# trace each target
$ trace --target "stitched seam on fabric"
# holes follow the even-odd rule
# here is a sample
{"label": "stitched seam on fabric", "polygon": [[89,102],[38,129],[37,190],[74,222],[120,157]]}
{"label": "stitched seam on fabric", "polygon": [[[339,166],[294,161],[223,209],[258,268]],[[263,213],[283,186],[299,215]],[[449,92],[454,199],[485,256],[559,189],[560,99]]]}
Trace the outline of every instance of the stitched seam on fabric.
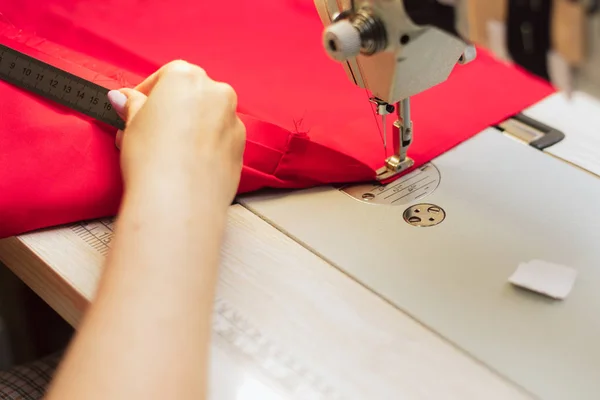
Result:
{"label": "stitched seam on fabric", "polygon": [[293,119],[294,129],[293,131],[289,131],[287,141],[284,150],[275,167],[272,173],[275,177],[279,169],[283,160],[290,152],[290,148],[292,139],[296,137],[300,137],[305,138],[310,141],[311,141],[309,134],[310,130],[306,131],[301,131],[301,126],[304,121],[304,117],[297,119]]}
{"label": "stitched seam on fabric", "polygon": [[279,153],[283,155],[285,153],[279,150],[275,149],[274,149],[254,140],[250,139],[246,139],[246,142],[258,146],[267,150],[268,150]]}
{"label": "stitched seam on fabric", "polygon": [[346,154],[334,149],[316,142],[312,141],[309,136],[304,133],[298,133],[290,132],[286,145],[285,150],[277,164],[277,165],[273,173],[278,179],[283,179],[276,176],[283,160],[290,152],[290,148],[291,142],[295,137],[299,137],[301,139],[305,139],[315,145],[323,147],[328,149],[333,152],[340,154],[343,154],[351,158],[355,161],[353,164],[348,164],[348,166],[364,166],[370,167],[359,160],[350,155]]}
{"label": "stitched seam on fabric", "polygon": [[[288,139],[284,150],[275,167],[272,174],[277,177],[277,174],[284,158],[285,157],[289,154],[292,139],[298,134],[293,132],[289,132]],[[309,140],[311,139],[307,137],[308,141]]]}

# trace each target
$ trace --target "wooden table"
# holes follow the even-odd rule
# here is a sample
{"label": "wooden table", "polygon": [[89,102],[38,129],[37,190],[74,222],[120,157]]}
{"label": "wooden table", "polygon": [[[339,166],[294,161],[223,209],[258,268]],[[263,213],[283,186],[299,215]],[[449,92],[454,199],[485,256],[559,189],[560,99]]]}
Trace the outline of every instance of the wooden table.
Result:
{"label": "wooden table", "polygon": [[[230,207],[226,240],[222,250],[222,261],[217,298],[224,300],[284,348],[291,349],[309,365],[317,366],[327,373],[333,381],[352,385],[359,398],[462,399],[526,399],[528,395],[377,296],[240,205]],[[76,326],[93,296],[101,271],[104,256],[90,246],[83,246],[80,238],[69,228],[58,228],[0,240],[0,259],[69,323]]]}

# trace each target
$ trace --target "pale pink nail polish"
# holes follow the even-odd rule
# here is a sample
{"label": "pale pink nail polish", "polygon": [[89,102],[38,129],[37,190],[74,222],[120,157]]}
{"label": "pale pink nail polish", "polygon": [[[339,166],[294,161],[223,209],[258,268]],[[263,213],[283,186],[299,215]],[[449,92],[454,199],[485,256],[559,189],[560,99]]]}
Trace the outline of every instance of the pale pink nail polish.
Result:
{"label": "pale pink nail polish", "polygon": [[122,93],[117,90],[110,90],[107,95],[109,101],[118,115],[123,116],[125,111],[125,105],[127,101],[127,97]]}

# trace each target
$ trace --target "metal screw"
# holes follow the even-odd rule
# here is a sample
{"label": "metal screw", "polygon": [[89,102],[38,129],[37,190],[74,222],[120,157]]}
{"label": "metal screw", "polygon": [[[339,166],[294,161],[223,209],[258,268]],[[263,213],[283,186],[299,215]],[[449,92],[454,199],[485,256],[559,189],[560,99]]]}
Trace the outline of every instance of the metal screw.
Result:
{"label": "metal screw", "polygon": [[406,209],[403,215],[405,221],[411,225],[418,227],[429,227],[434,226],[440,223],[444,220],[446,215],[444,210],[439,206],[431,204],[417,204]]}

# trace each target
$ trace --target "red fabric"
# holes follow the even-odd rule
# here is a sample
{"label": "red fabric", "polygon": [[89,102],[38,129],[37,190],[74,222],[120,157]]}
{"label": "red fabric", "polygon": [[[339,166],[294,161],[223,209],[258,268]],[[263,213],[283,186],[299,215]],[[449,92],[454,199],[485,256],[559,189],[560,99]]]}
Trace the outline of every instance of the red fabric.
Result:
{"label": "red fabric", "polygon": [[[157,0],[0,0],[0,43],[13,47],[110,88],[133,85],[168,61],[180,58],[199,64],[214,78],[230,83],[238,92],[240,116],[247,125],[248,139],[240,193],[266,187],[298,188],[327,183],[369,180],[385,158],[379,128],[365,92],[349,82],[341,66],[327,58],[321,45],[322,26],[311,0],[172,0],[168,2]],[[115,214],[118,207],[121,191],[117,151],[114,146],[114,130],[0,82],[0,237],[64,223]],[[552,93],[550,86],[516,69],[495,61],[481,51],[478,60],[466,66],[457,67],[448,81],[413,98],[415,137],[410,153],[418,165],[427,162],[490,125],[498,122]]]}

